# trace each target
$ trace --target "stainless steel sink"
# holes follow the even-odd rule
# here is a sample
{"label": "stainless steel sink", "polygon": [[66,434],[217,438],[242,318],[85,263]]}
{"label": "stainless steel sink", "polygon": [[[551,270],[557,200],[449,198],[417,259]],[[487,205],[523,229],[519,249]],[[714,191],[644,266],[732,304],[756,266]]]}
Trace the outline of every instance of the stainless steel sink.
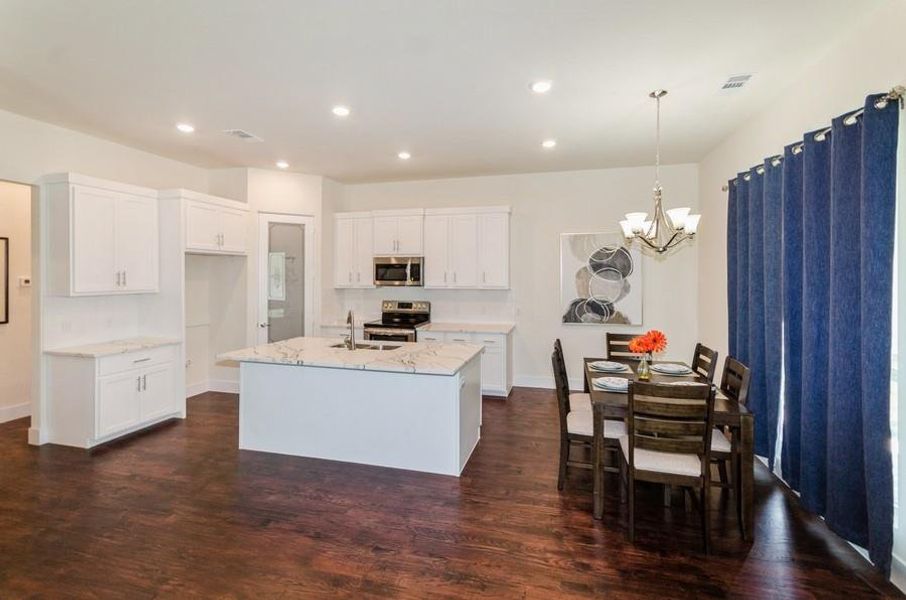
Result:
{"label": "stainless steel sink", "polygon": [[[356,343],[356,350],[370,350],[387,351],[394,350],[400,347],[399,345],[382,344],[364,343]],[[347,348],[346,344],[341,343],[330,346],[333,348]]]}

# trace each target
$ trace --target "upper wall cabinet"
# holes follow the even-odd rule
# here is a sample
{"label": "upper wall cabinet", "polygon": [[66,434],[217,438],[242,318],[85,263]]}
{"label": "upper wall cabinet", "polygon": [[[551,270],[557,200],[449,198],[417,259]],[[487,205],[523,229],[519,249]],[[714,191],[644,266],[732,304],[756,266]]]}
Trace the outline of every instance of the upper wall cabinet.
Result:
{"label": "upper wall cabinet", "polygon": [[235,201],[185,190],[169,190],[161,192],[161,199],[178,198],[183,199],[185,226],[185,249],[187,253],[202,254],[221,254],[244,255],[248,253],[249,225],[250,212],[246,204]]}
{"label": "upper wall cabinet", "polygon": [[157,191],[150,189],[68,173],[44,177],[40,182],[42,214],[46,216],[48,293],[55,295],[78,296],[153,293],[159,291],[159,225]]}
{"label": "upper wall cabinet", "polygon": [[482,207],[457,209],[428,209],[425,213],[425,225],[424,274],[425,288],[509,289],[509,207]]}
{"label": "upper wall cabinet", "polygon": [[373,287],[373,220],[370,213],[339,213],[335,215],[334,240],[334,285],[338,288],[364,288]]}
{"label": "upper wall cabinet", "polygon": [[375,256],[423,256],[423,229],[424,209],[411,209],[408,210],[373,211],[373,251]]}

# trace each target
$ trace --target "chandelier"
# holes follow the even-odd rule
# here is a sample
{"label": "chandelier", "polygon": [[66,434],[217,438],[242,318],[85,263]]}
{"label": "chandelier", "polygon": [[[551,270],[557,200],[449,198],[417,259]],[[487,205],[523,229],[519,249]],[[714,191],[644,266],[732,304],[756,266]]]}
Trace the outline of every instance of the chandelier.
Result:
{"label": "chandelier", "polygon": [[649,221],[647,212],[628,212],[620,223],[625,238],[630,242],[637,239],[660,255],[686,240],[694,237],[700,218],[700,214],[690,214],[690,208],[686,207],[676,208],[665,211],[662,206],[662,189],[659,179],[660,155],[660,100],[667,94],[667,90],[654,90],[649,95],[657,103],[655,184],[653,189],[654,203],[654,214]]}

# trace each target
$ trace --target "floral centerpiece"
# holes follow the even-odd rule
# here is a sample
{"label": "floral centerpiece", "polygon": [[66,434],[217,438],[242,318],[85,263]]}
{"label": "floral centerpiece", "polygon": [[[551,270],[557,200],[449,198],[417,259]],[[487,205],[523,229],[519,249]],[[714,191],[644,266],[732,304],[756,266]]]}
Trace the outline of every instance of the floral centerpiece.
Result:
{"label": "floral centerpiece", "polygon": [[652,359],[653,354],[663,352],[667,346],[667,339],[664,333],[656,329],[652,329],[645,333],[630,340],[628,348],[631,352],[642,355],[637,371],[639,380],[646,380],[650,379],[650,368],[649,363]]}

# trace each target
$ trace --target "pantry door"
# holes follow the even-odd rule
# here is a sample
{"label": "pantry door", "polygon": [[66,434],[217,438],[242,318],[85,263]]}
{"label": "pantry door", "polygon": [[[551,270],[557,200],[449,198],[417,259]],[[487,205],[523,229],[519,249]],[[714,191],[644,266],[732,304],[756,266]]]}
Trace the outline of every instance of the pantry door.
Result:
{"label": "pantry door", "polygon": [[259,291],[258,312],[258,344],[265,344],[314,334],[313,312],[314,272],[313,266],[315,233],[313,217],[262,213],[259,217],[258,287]]}

